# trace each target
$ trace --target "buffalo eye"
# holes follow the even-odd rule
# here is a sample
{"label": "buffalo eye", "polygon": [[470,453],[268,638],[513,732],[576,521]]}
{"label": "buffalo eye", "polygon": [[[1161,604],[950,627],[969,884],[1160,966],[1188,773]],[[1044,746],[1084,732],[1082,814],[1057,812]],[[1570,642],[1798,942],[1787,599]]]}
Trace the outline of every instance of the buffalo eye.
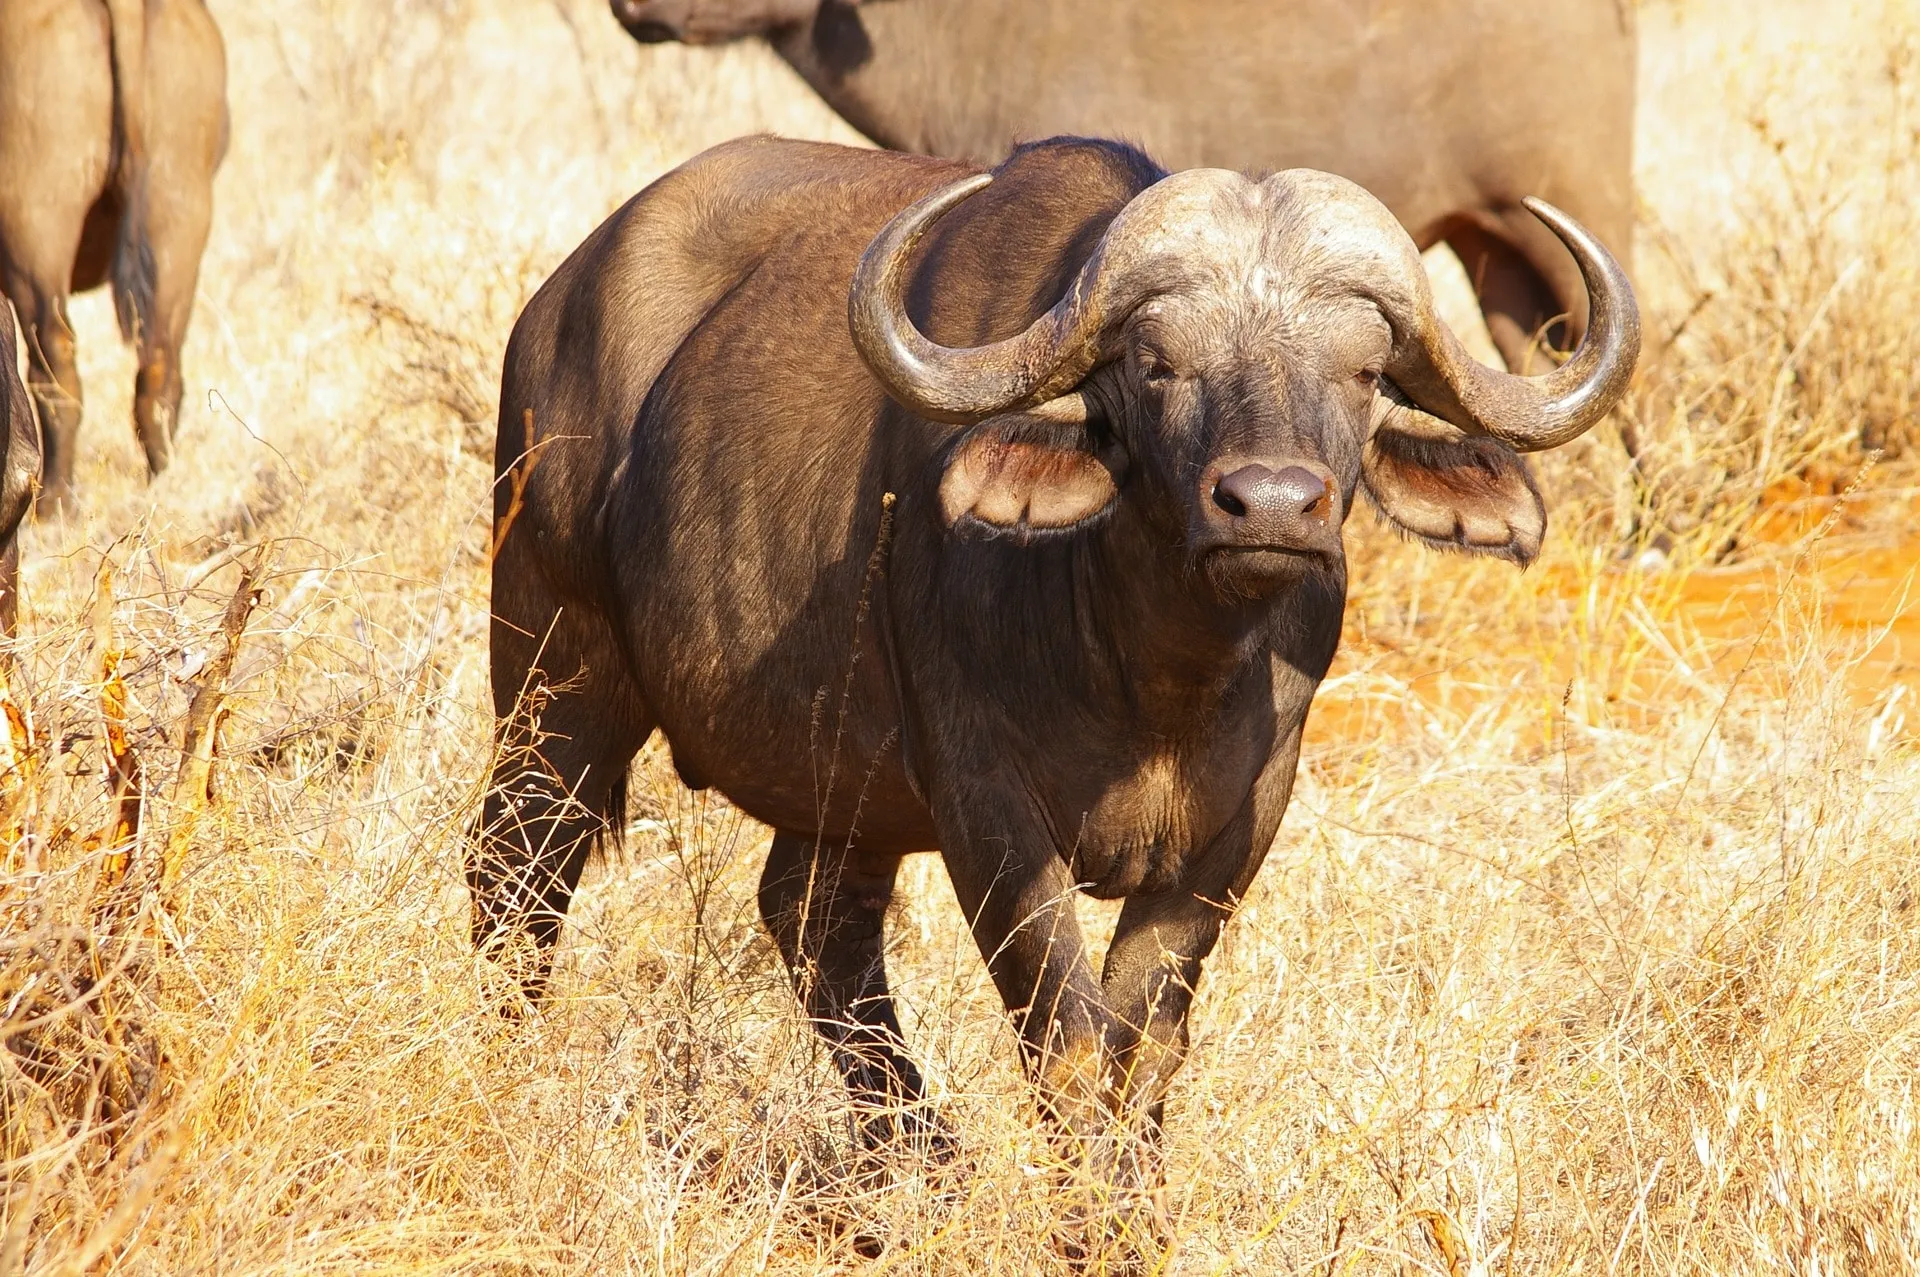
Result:
{"label": "buffalo eye", "polygon": [[1354,375],[1353,381],[1369,392],[1377,390],[1381,374],[1377,370],[1369,369],[1363,369]]}
{"label": "buffalo eye", "polygon": [[1150,385],[1164,385],[1176,381],[1177,375],[1171,364],[1162,355],[1150,350],[1144,349],[1140,352],[1139,363],[1142,379]]}

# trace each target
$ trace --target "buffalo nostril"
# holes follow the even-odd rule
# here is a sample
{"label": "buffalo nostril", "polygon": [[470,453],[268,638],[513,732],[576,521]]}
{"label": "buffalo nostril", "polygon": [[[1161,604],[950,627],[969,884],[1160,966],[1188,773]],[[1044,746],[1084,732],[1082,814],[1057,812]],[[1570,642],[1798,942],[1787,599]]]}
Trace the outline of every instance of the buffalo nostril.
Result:
{"label": "buffalo nostril", "polygon": [[1216,483],[1212,492],[1212,500],[1216,506],[1234,518],[1244,518],[1248,512],[1245,503],[1237,496],[1221,484]]}
{"label": "buffalo nostril", "polygon": [[1282,508],[1290,507],[1303,517],[1324,524],[1332,518],[1331,485],[1327,477],[1301,466],[1289,466],[1272,475],[1268,482],[1276,504]]}
{"label": "buffalo nostril", "polygon": [[1211,496],[1215,505],[1234,519],[1245,519],[1251,515],[1269,513],[1272,505],[1271,486],[1276,475],[1264,465],[1253,463],[1240,466],[1217,477]]}

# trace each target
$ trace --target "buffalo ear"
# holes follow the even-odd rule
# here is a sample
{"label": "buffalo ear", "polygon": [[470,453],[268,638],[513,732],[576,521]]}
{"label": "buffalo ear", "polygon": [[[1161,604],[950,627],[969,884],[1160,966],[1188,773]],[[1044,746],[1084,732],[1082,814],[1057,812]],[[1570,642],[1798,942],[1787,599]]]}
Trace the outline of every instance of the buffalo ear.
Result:
{"label": "buffalo ear", "polygon": [[1394,526],[1428,545],[1509,559],[1525,568],[1538,555],[1547,519],[1543,502],[1525,461],[1503,444],[1486,438],[1438,439],[1382,426],[1374,431],[1363,452],[1362,482],[1373,503]]}
{"label": "buffalo ear", "polygon": [[968,431],[948,457],[939,487],[941,514],[949,528],[971,520],[994,530],[1025,534],[1063,531],[1092,520],[1110,508],[1118,491],[1113,474],[1096,453],[1085,424],[1054,422],[1031,413],[1012,413],[989,419]]}

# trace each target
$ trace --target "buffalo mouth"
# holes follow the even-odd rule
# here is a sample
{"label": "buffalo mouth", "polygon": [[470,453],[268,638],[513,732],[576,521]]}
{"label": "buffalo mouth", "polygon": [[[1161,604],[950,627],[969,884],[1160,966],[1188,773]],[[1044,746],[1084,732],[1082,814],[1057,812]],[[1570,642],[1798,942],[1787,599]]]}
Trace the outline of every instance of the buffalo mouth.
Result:
{"label": "buffalo mouth", "polygon": [[1280,555],[1302,560],[1322,561],[1330,557],[1326,552],[1318,549],[1270,543],[1232,543],[1207,547],[1206,553],[1224,555],[1260,555],[1265,554]]}
{"label": "buffalo mouth", "polygon": [[1228,543],[1205,547],[1200,557],[1203,571],[1215,588],[1237,597],[1262,597],[1298,584],[1309,576],[1332,569],[1334,556],[1322,550],[1267,543]]}
{"label": "buffalo mouth", "polygon": [[1240,542],[1223,541],[1199,546],[1202,559],[1213,561],[1257,563],[1295,563],[1303,565],[1324,565],[1339,557],[1338,552],[1322,548],[1275,542]]}

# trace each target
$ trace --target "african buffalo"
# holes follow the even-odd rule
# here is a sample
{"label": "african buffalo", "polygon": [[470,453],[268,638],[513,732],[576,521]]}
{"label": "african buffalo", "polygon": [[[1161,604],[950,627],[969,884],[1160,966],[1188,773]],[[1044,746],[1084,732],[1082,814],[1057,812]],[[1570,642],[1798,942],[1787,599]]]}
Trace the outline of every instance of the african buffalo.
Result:
{"label": "african buffalo", "polygon": [[[688,784],[713,787],[775,831],[758,904],[813,1019],[831,1043],[874,1142],[929,1129],[883,971],[882,921],[902,855],[938,848],[1051,1115],[1076,1138],[1157,1122],[1201,964],[1272,843],[1291,789],[1308,704],[1336,649],[1347,582],[1341,528],[1359,489],[1401,530],[1430,544],[1528,563],[1541,547],[1545,509],[1519,453],[1567,443],[1597,422],[1623,392],[1639,349],[1637,308],[1623,271],[1590,233],[1547,204],[1531,205],[1581,264],[1595,316],[1573,359],[1539,379],[1489,370],[1438,320],[1416,246],[1380,203],[1343,178],[1297,169],[1258,181],[1221,169],[1167,173],[1122,144],[1064,138],[1020,148],[987,177],[953,160],[752,138],[711,149],[651,185],[592,233],[526,306],[507,348],[500,409],[491,661],[499,746],[469,867],[476,942],[519,966],[534,994],[594,838],[620,830],[629,760],[658,726]],[[1074,889],[1125,903],[1101,973],[1090,966],[1071,904]]]}
{"label": "african buffalo", "polygon": [[1524,371],[1533,335],[1562,313],[1573,321],[1548,337],[1563,348],[1579,338],[1586,304],[1575,262],[1521,204],[1528,194],[1551,200],[1583,222],[1625,259],[1633,224],[1632,148],[1636,46],[1629,2],[1576,0],[1520,8],[1479,0],[987,0],[895,0],[857,5],[830,0],[611,0],[614,15],[640,40],[708,43],[761,34],[845,120],[883,146],[991,164],[1017,139],[1072,133],[1126,137],[1174,169],[1215,166],[1259,172],[1304,165],[1344,175],[1380,197],[1424,249],[1443,241],[1456,252],[1474,282],[1494,340],[1511,370]]}
{"label": "african buffalo", "polygon": [[133,417],[152,474],[167,466],[183,388],[180,358],[212,210],[212,178],[226,148],[225,55],[220,33],[200,0],[0,0],[0,289],[20,311],[45,447],[45,496],[57,509],[70,505],[82,400],[66,298],[110,280],[122,333],[139,348]]}
{"label": "african buffalo", "polygon": [[29,508],[40,467],[40,442],[33,409],[18,373],[15,326],[11,308],[0,299],[0,637],[12,637],[16,631],[18,610],[18,529]]}

